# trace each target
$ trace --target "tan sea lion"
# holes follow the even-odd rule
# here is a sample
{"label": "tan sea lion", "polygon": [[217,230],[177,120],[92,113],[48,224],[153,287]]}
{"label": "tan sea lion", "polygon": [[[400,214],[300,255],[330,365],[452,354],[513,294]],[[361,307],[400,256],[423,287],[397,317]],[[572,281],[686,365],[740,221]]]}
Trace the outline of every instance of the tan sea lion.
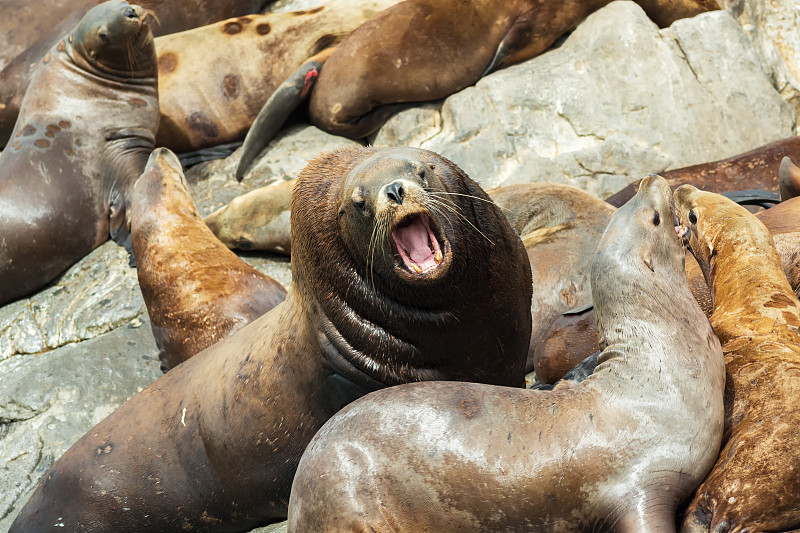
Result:
{"label": "tan sea lion", "polygon": [[[0,147],[4,146],[11,135],[23,97],[35,69],[45,54],[73,29],[90,8],[102,0],[39,0],[35,2],[13,0],[4,5],[0,4],[0,34],[9,37],[9,46],[5,50],[14,49],[8,54],[7,65],[0,65]],[[213,23],[227,18],[259,12],[266,0],[143,0],[138,3],[158,16],[151,24],[154,36],[163,35]],[[0,50],[0,64],[4,63],[1,56],[4,50]],[[4,24],[11,25],[4,32]]]}
{"label": "tan sea lion", "polygon": [[[768,144],[745,153],[721,160],[662,172],[659,174],[666,179],[673,188],[683,184],[690,184],[703,190],[720,193],[754,189],[779,193],[779,171],[782,159],[787,156],[791,157],[800,154],[800,137],[791,137]],[[605,200],[618,208],[636,193],[638,182],[634,182]]]}
{"label": "tan sea lion", "polygon": [[520,239],[482,190],[451,162],[431,152],[411,148],[369,149],[358,147],[327,153],[310,162],[299,175],[292,202],[292,281],[286,300],[267,314],[168,372],[83,436],[53,466],[11,527],[11,532],[49,530],[58,522],[67,530],[140,531],[191,529],[241,531],[285,517],[291,482],[302,451],[323,423],[345,404],[368,390],[423,379],[468,380],[522,387],[530,326],[530,269]]}
{"label": "tan sea lion", "polygon": [[237,197],[224,206],[205,217],[204,221],[217,238],[229,248],[245,250],[264,250],[287,254],[291,252],[290,216],[291,196],[295,181],[291,179],[259,188]]}
{"label": "tan sea lion", "polygon": [[136,263],[138,279],[147,308],[164,372],[236,331],[273,308],[285,299],[286,291],[281,284],[246,264],[214,237],[197,212],[179,160],[169,149],[159,148],[151,154],[144,172],[134,185],[130,212],[132,245]]}
{"label": "tan sea lion", "polygon": [[800,304],[784,274],[779,257],[768,229],[745,209],[724,197],[685,185],[675,190],[675,207],[681,222],[686,228],[689,246],[699,263],[712,291],[715,308],[710,320],[722,344],[726,369],[724,446],[712,471],[697,491],[686,513],[681,532],[758,531],[788,531],[800,528],[800,481],[796,473],[800,465],[800,341]]}
{"label": "tan sea lion", "polygon": [[785,201],[796,196],[800,195],[800,167],[795,166],[789,156],[785,156],[781,161],[779,169],[779,188],[781,201]]}
{"label": "tan sea lion", "polygon": [[12,141],[0,155],[0,224],[3,234],[0,244],[0,306],[41,287],[110,237],[120,243],[128,237],[125,219],[130,189],[142,171],[152,149],[158,122],[155,51],[148,21],[142,8],[116,0],[94,7],[70,34],[45,56],[26,95]]}
{"label": "tan sea lion", "polygon": [[722,434],[724,369],[720,345],[709,323],[694,301],[683,275],[684,249],[673,228],[669,187],[662,178],[645,179],[637,196],[614,215],[598,247],[592,266],[592,292],[605,349],[593,374],[585,381],[549,391],[528,391],[466,383],[420,383],[381,390],[355,402],[325,424],[304,453],[291,489],[288,531],[451,531],[595,531],[650,532],[675,531],[675,510],[713,466]]}
{"label": "tan sea lion", "polygon": [[312,10],[249,16],[226,20],[205,27],[161,37],[156,40],[159,62],[159,92],[162,118],[156,142],[177,152],[183,152],[242,139],[268,98],[301,64],[326,57],[320,53],[335,45],[362,23],[399,1],[395,0],[331,0]]}

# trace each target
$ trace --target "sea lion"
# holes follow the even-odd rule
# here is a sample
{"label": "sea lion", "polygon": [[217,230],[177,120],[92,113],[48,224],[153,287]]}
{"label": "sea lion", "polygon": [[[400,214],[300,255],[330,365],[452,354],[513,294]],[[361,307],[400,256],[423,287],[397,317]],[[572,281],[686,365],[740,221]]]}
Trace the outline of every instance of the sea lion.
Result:
{"label": "sea lion", "polygon": [[715,308],[710,320],[722,344],[726,369],[724,446],[711,473],[698,489],[687,510],[681,531],[788,531],[800,528],[800,486],[796,472],[800,465],[800,362],[800,303],[788,282],[768,229],[745,209],[720,195],[700,191],[688,184],[675,190],[675,207],[691,250],[697,259],[712,290]]}
{"label": "sea lion", "polygon": [[68,530],[131,531],[192,529],[242,531],[285,517],[291,483],[301,452],[324,422],[345,404],[369,390],[410,381],[427,379],[468,380],[522,387],[530,326],[530,268],[520,239],[482,190],[451,162],[431,152],[411,148],[372,149],[353,147],[325,154],[310,162],[298,178],[292,201],[292,281],[286,300],[268,313],[165,374],[82,437],[54,465],[10,528],[12,532],[49,530],[58,522]]}
{"label": "sea lion", "polygon": [[249,16],[226,20],[205,27],[161,37],[156,40],[159,62],[159,89],[161,112],[161,123],[157,138],[158,145],[168,147],[177,152],[183,152],[242,139],[263,106],[275,89],[304,63],[324,59],[327,49],[334,46],[362,23],[399,1],[395,0],[331,0],[312,10]]}
{"label": "sea lion", "polygon": [[[666,179],[673,188],[683,184],[691,184],[703,190],[720,193],[749,189],[767,190],[775,193],[779,193],[779,171],[783,157],[800,154],[800,137],[790,137],[760,147],[745,153],[721,160],[662,172],[659,174]],[[634,182],[605,200],[618,208],[636,193],[638,182]]]}
{"label": "sea lion", "polygon": [[[36,67],[47,52],[70,32],[92,6],[101,3],[101,0],[44,0],[35,2],[14,1],[7,7],[0,7],[0,35],[7,35],[15,51],[7,66],[0,66],[0,147],[6,144],[13,130],[23,97]],[[262,0],[142,0],[139,4],[157,15],[151,25],[154,36],[163,35],[213,23],[224,19],[258,12],[266,2]],[[7,31],[2,31],[3,20],[13,25]]]}
{"label": "sea lion", "polygon": [[148,20],[142,8],[120,0],[113,0],[93,8],[70,34],[45,56],[25,97],[12,143],[0,154],[0,226],[4,229],[0,243],[0,306],[41,287],[111,236],[116,242],[123,242],[128,236],[125,220],[130,188],[141,173],[153,147],[158,121],[155,50]]}
{"label": "sea lion", "polygon": [[785,201],[796,196],[800,195],[800,167],[795,166],[789,156],[785,156],[781,161],[779,169],[779,188],[781,201]]}
{"label": "sea lion", "polygon": [[151,154],[144,172],[134,185],[130,211],[132,244],[139,282],[149,315],[161,362],[161,369],[165,372],[261,316],[284,300],[286,291],[280,283],[249,266],[221,243],[202,221],[196,209],[180,163],[175,155],[166,148],[158,148]]}
{"label": "sea lion", "polygon": [[291,491],[288,531],[663,531],[675,531],[675,510],[713,466],[722,434],[724,369],[720,345],[710,325],[694,301],[683,275],[684,250],[672,224],[670,189],[665,181],[655,176],[644,181],[637,196],[613,216],[593,258],[591,282],[604,349],[594,373],[580,384],[571,383],[551,391],[526,391],[468,383],[419,383],[378,391],[355,402],[326,423],[303,454]]}
{"label": "sea lion", "polygon": [[532,329],[526,372],[535,369],[535,348],[553,321],[563,313],[574,308],[591,304],[590,285],[589,281],[591,262],[598,243],[615,210],[612,206],[579,189],[565,185],[542,183],[530,183],[497,188],[486,192],[502,210],[511,224],[521,237],[531,265],[533,297],[531,301]]}
{"label": "sea lion", "polygon": [[233,199],[227,204],[205,217],[204,222],[219,240],[229,248],[245,250],[264,250],[286,254],[291,254],[291,235],[290,220],[291,194],[296,180],[292,179],[261,187]]}

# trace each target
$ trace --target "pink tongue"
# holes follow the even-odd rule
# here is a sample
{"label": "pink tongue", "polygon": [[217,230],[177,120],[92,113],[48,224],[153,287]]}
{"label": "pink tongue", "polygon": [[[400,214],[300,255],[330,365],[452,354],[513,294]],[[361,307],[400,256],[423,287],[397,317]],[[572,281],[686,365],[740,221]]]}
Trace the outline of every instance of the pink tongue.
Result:
{"label": "pink tongue", "polygon": [[[422,218],[417,218],[409,225],[395,230],[392,235],[398,247],[401,257],[408,267],[412,269],[410,262],[417,265],[424,271],[428,270],[437,266],[435,259],[435,250],[439,248],[438,243],[429,230]],[[433,243],[434,249],[433,251],[429,243]]]}

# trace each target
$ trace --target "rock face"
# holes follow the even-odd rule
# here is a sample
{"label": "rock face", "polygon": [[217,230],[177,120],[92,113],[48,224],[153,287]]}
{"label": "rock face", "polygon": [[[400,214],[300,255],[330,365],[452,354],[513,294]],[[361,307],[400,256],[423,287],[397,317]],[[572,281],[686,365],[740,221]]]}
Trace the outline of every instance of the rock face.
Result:
{"label": "rock face", "polygon": [[[634,2],[615,2],[592,15],[554,49],[525,63],[497,72],[441,102],[421,104],[398,114],[368,140],[376,146],[417,145],[445,154],[486,187],[531,181],[569,183],[602,197],[649,173],[727,157],[795,133],[795,112],[770,82],[781,79],[761,44],[776,31],[788,44],[798,12],[788,0],[726,0],[733,14],[746,25],[747,34],[727,11],[708,13],[659,31]],[[0,308],[0,533],[7,530],[16,513],[52,462],[95,423],[160,375],[157,353],[133,268],[127,267],[127,253],[107,242],[46,288],[29,298]],[[242,184],[232,177],[240,154],[192,168],[187,173],[199,211],[205,215],[251,189],[296,176],[310,157],[355,142],[329,135],[305,124],[287,128],[270,144]],[[251,253],[241,257],[285,285],[291,280],[288,258]],[[281,11],[313,7],[321,0],[280,0]],[[786,83],[780,82],[785,98],[796,99]],[[262,531],[282,531],[283,525]],[[753,36],[758,54],[747,35]]]}
{"label": "rock face", "polygon": [[678,22],[660,31],[633,2],[615,2],[589,16],[559,47],[522,64],[499,71],[445,100],[439,118],[432,109],[406,111],[394,117],[376,136],[374,142],[406,143],[437,151],[459,164],[471,176],[486,188],[523,182],[546,181],[571,184],[603,198],[647,174],[727,157],[793,134],[795,113],[770,84],[747,37],[730,14],[721,10]]}
{"label": "rock face", "polygon": [[763,67],[770,77],[773,84],[785,100],[791,104],[796,113],[800,113],[800,35],[797,30],[800,25],[800,5],[794,0],[721,0],[720,4],[734,16],[752,41]]}

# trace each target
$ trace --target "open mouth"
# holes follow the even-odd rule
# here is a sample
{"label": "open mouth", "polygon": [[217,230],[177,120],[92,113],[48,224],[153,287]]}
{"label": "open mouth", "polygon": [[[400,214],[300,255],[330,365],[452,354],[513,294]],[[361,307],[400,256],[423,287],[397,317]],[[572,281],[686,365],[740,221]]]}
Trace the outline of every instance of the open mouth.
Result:
{"label": "open mouth", "polygon": [[404,218],[392,232],[392,237],[396,245],[398,253],[403,263],[411,273],[422,274],[434,270],[442,263],[443,257],[441,245],[431,228],[430,218],[424,214],[413,214]]}

